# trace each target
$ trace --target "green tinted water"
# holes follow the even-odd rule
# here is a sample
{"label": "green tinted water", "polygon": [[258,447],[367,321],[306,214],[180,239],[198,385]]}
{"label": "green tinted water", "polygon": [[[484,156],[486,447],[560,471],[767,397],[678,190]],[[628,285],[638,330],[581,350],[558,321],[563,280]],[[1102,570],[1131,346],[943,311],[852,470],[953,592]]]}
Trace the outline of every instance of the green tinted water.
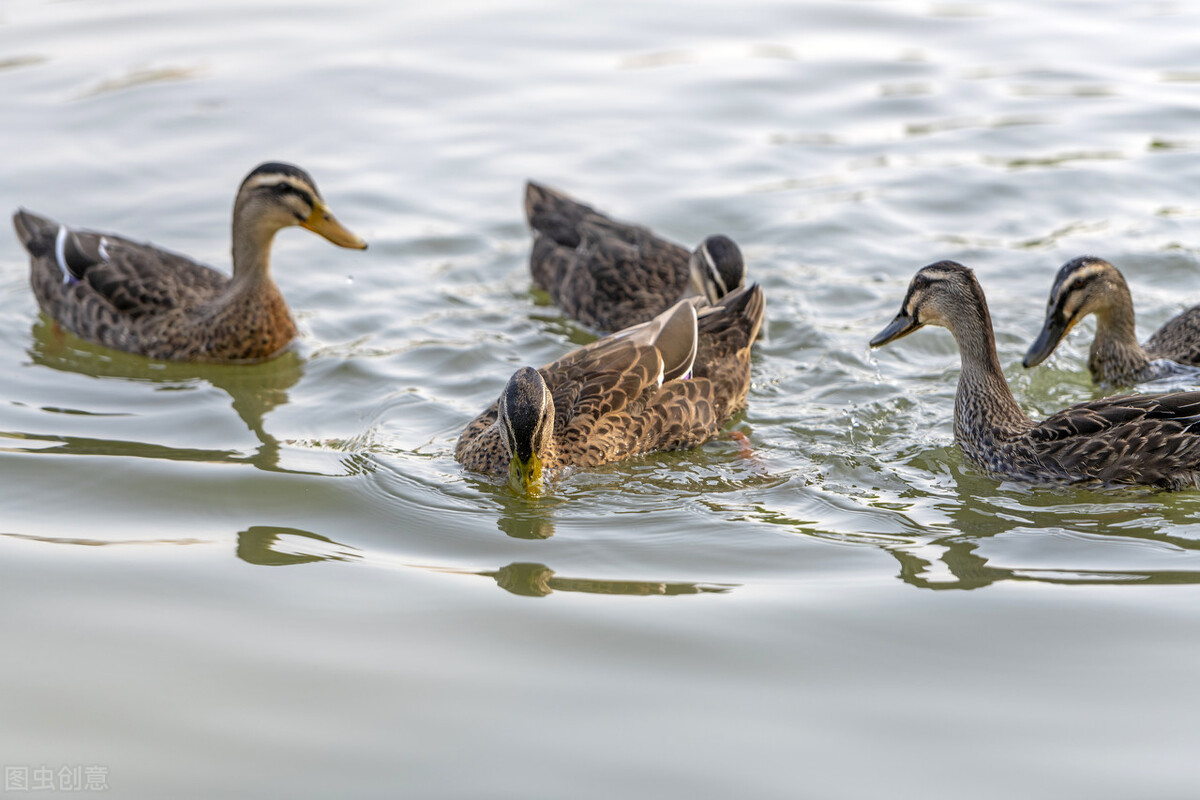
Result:
{"label": "green tinted water", "polygon": [[[913,271],[943,257],[975,267],[991,302],[1001,357],[1019,400],[1035,416],[1099,395],[1085,376],[1087,333],[1076,332],[1047,366],[1027,373],[1018,362],[1039,327],[1054,270],[1069,257],[1095,252],[1125,270],[1145,335],[1200,296],[1194,240],[1200,180],[1196,7],[1188,3],[444,3],[52,3],[16,0],[0,11],[0,199],[74,223],[146,239],[225,267],[233,190],[258,161],[284,158],[309,168],[341,220],[372,243],[366,254],[338,250],[300,231],[279,236],[273,269],[303,331],[295,352],[269,364],[242,368],[156,364],[75,341],[39,319],[16,238],[0,239],[0,648],[0,764],[28,773],[96,766],[115,797],[473,797],[754,796],[1189,797],[1195,790],[1196,612],[1200,495],[1038,489],[993,481],[964,465],[950,439],[958,356],[948,333],[929,330],[874,354],[865,342],[894,315]],[[769,303],[747,412],[733,423],[755,448],[747,459],[732,440],[576,474],[534,503],[457,468],[452,443],[518,365],[545,363],[591,337],[530,291],[520,193],[532,176],[690,245],[715,230],[738,239]]]}

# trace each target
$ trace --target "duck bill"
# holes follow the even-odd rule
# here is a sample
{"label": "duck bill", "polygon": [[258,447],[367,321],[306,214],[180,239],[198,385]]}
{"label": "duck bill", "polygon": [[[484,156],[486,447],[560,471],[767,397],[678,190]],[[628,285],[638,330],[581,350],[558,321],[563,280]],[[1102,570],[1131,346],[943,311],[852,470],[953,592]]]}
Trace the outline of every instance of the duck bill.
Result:
{"label": "duck bill", "polygon": [[313,210],[308,218],[302,222],[301,226],[325,238],[336,245],[347,248],[358,249],[367,249],[367,243],[361,238],[344,227],[324,202],[318,200],[314,205]]}
{"label": "duck bill", "polygon": [[882,330],[870,340],[870,346],[874,348],[880,347],[898,339],[920,328],[921,324],[912,317],[901,312]]}
{"label": "duck bill", "polygon": [[1058,315],[1053,313],[1047,317],[1043,328],[1023,359],[1023,366],[1029,368],[1039,365],[1052,353],[1071,327]]}
{"label": "duck bill", "polygon": [[509,469],[509,483],[513,490],[519,494],[530,496],[535,496],[540,494],[543,488],[542,469],[542,461],[534,452],[526,462],[515,456],[511,458]]}

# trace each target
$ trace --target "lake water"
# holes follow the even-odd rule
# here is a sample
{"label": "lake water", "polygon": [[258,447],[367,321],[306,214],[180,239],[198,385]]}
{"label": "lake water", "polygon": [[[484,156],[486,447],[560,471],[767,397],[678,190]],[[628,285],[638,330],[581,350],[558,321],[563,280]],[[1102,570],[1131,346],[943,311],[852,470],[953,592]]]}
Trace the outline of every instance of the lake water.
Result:
{"label": "lake water", "polygon": [[[951,439],[958,353],[945,330],[926,331],[875,353],[865,342],[894,316],[915,269],[946,257],[974,266],[990,299],[1002,361],[1020,402],[1035,417],[1099,395],[1086,374],[1087,333],[1078,331],[1042,369],[1020,368],[1059,264],[1087,252],[1111,259],[1129,278],[1143,335],[1200,298],[1200,4],[1193,2],[403,2],[6,1],[0,13],[0,205],[155,242],[227,269],[231,199],[243,175],[262,160],[290,160],[311,170],[338,217],[372,244],[366,253],[340,250],[300,230],[280,234],[273,271],[303,330],[294,353],[252,368],[165,365],[83,344],[40,319],[16,237],[0,237],[0,743],[6,795],[93,780],[118,798],[292,797],[553,798],[1195,797],[1200,780],[1196,669],[1200,656],[1200,494],[1044,489],[994,481],[964,464]],[[718,230],[739,240],[768,301],[747,412],[732,423],[754,447],[748,458],[731,439],[573,475],[536,503],[460,470],[451,457],[458,432],[523,364],[543,364],[592,337],[531,291],[521,197],[526,178],[543,181],[689,245]]]}

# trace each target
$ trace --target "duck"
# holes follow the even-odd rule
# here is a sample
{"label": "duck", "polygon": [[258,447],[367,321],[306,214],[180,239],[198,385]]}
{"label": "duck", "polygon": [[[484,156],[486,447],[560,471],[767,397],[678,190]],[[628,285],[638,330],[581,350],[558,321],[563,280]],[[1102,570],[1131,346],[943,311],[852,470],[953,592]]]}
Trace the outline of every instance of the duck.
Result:
{"label": "duck", "polygon": [[1014,397],[1001,369],[989,310],[981,287],[971,269],[952,261],[942,261],[920,268],[910,283],[898,315],[869,342],[872,348],[887,345],[927,325],[947,327],[959,347],[962,369],[955,397],[954,436],[967,461],[996,477],[1030,483],[1069,483],[1099,485],[1142,485],[1170,490],[1200,486],[1200,392],[1194,391],[1109,397],[1069,407],[1038,422],[1026,415]]}
{"label": "duck", "polygon": [[615,220],[557,190],[529,181],[525,193],[525,213],[533,235],[530,265],[533,281],[569,316],[599,332],[614,332],[648,321],[685,297],[694,297],[709,305],[745,285],[746,269],[742,254],[735,241],[720,233],[708,236],[692,251],[655,235],[644,227]]}
{"label": "duck", "polygon": [[311,176],[300,167],[280,162],[268,162],[255,167],[241,183],[234,202],[232,225],[232,277],[172,251],[114,234],[75,229],[21,208],[13,216],[17,236],[30,255],[32,289],[43,312],[57,324],[86,341],[160,360],[192,362],[259,362],[281,354],[297,333],[289,308],[270,274],[270,247],[277,231],[299,225],[344,248],[365,249],[368,243],[342,225],[328,207]]}
{"label": "duck", "polygon": [[1188,309],[1167,322],[1142,345],[1136,338],[1134,308],[1129,288],[1121,272],[1107,260],[1093,256],[1083,256],[1066,262],[1057,274],[1050,292],[1044,325],[1022,361],[1028,369],[1042,363],[1055,349],[1075,324],[1090,314],[1095,314],[1097,319],[1096,334],[1089,352],[1088,366],[1094,381],[1104,387],[1127,386],[1182,375],[1199,376],[1200,358],[1200,304]]}
{"label": "duck", "polygon": [[731,417],[744,408],[750,381],[750,351],[763,320],[764,300],[760,286],[753,284],[722,297],[716,305],[699,310],[687,300],[680,301],[656,317],[576,349],[540,368],[521,367],[507,382],[499,398],[466,426],[456,444],[455,457],[467,470],[503,478],[520,495],[535,496],[544,491],[548,481],[570,467],[593,467],[648,453],[695,447],[716,436]]}

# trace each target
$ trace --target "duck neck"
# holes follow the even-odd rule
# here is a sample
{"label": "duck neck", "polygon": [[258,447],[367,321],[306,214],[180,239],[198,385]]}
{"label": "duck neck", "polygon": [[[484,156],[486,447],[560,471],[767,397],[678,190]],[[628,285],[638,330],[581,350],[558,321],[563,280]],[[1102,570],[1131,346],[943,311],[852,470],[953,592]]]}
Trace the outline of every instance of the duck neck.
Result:
{"label": "duck neck", "polygon": [[973,316],[959,319],[951,329],[960,350],[962,369],[956,394],[955,413],[955,434],[960,444],[970,455],[977,450],[985,452],[1027,431],[1033,424],[1017,403],[1004,376],[997,353],[991,320],[986,306],[979,306]]}
{"label": "duck neck", "polygon": [[225,290],[211,302],[204,317],[204,323],[216,343],[209,350],[207,356],[215,360],[261,360],[277,354],[295,337],[297,330],[282,294],[270,276],[269,263],[270,246],[275,230],[235,224],[233,236],[233,276]]}
{"label": "duck neck", "polygon": [[1108,304],[1096,312],[1097,320],[1096,336],[1090,349],[1088,364],[1094,380],[1099,384],[1116,385],[1135,383],[1138,375],[1148,368],[1151,358],[1136,338],[1135,318],[1132,300],[1127,287],[1122,283],[1113,293]]}
{"label": "duck neck", "polygon": [[271,284],[270,271],[270,250],[277,228],[266,225],[260,220],[246,217],[240,208],[235,208],[232,235],[232,253],[233,275],[229,290],[234,293],[252,291],[263,283]]}

